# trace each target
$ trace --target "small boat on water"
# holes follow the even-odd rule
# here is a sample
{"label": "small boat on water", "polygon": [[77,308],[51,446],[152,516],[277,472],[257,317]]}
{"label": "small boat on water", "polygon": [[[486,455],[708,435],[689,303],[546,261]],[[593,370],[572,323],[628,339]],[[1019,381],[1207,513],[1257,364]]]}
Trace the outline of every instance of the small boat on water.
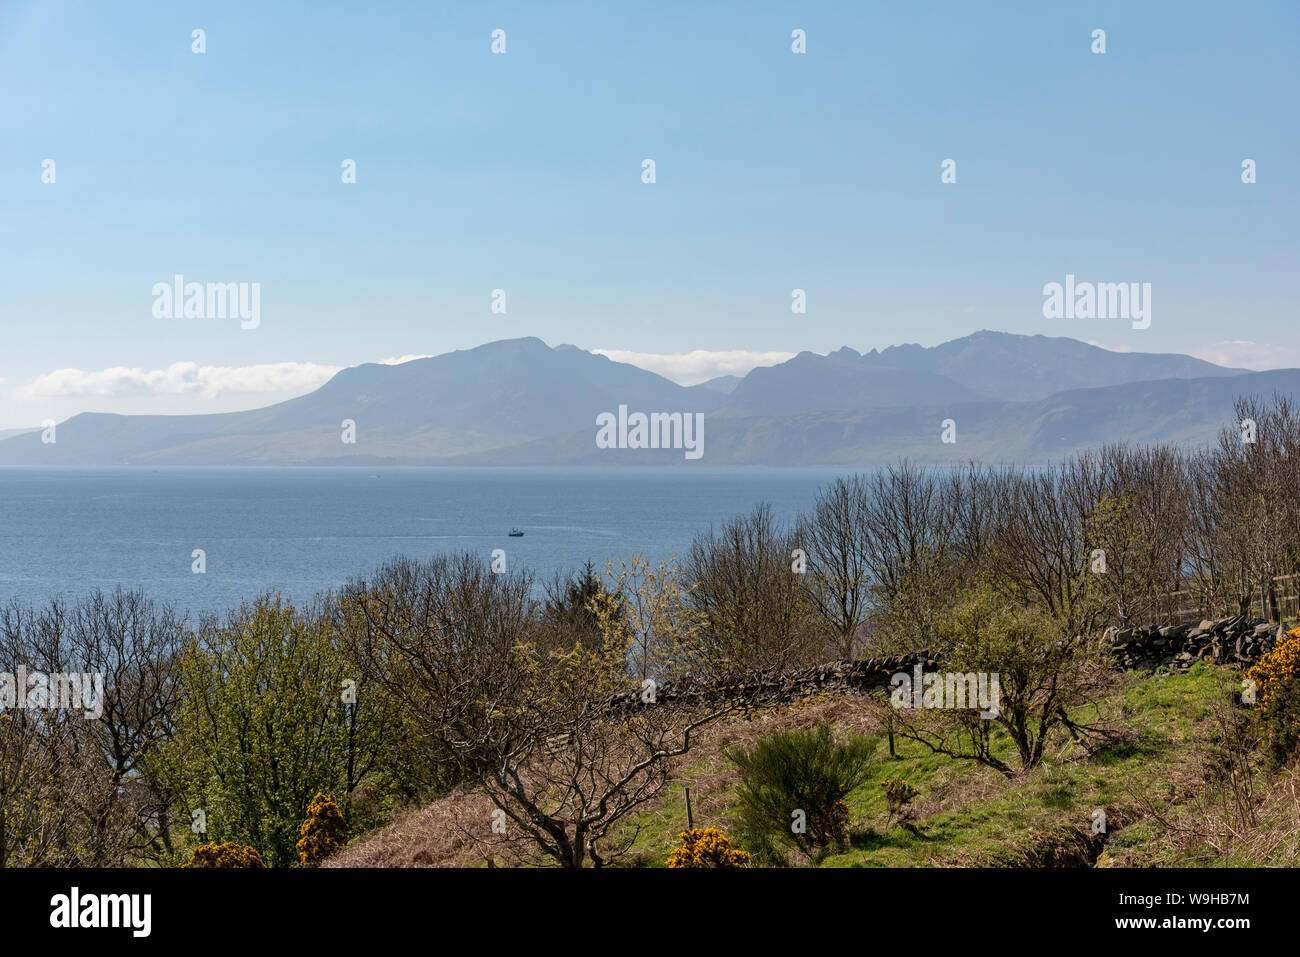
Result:
{"label": "small boat on water", "polygon": [[508,533],[509,537],[523,537],[525,533],[521,530],[517,528],[512,528],[510,532]]}

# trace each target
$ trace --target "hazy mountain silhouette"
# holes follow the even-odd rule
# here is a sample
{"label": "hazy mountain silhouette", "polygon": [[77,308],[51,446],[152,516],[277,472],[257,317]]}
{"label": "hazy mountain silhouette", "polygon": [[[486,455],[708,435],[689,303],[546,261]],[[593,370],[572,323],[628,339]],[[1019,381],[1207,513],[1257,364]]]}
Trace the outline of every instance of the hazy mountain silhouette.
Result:
{"label": "hazy mountain silhouette", "polygon": [[[614,411],[620,402],[639,409],[712,412],[725,397],[703,386],[683,387],[657,374],[567,345],[552,348],[532,337],[492,342],[476,348],[394,365],[370,363],[344,369],[312,393],[258,410],[210,415],[132,416],[87,413],[58,425],[55,444],[42,444],[37,434],[0,441],[0,465],[227,464],[298,464],[426,460],[529,441],[546,434],[567,432],[593,426],[597,411]],[[356,422],[357,443],[347,446],[341,440],[343,420]]]}
{"label": "hazy mountain silhouette", "polygon": [[733,391],[738,384],[742,381],[741,377],[733,375],[721,375],[697,384],[701,387],[710,389],[721,393],[728,394]]}
{"label": "hazy mountain silhouette", "polygon": [[[546,439],[489,454],[458,457],[446,465],[649,465],[873,467],[907,458],[923,464],[963,464],[972,460],[994,463],[1038,465],[1111,442],[1166,442],[1191,447],[1213,441],[1222,427],[1233,422],[1233,399],[1247,394],[1267,399],[1275,393],[1300,395],[1300,370],[1291,369],[1223,377],[1160,380],[1064,392],[1031,402],[974,402],[907,408],[881,408],[848,412],[805,412],[776,417],[706,417],[704,455],[696,462],[686,462],[680,450],[619,450],[595,448],[591,430]],[[956,443],[941,442],[944,421],[956,422]]]}
{"label": "hazy mountain silhouette", "polygon": [[[1070,339],[982,332],[931,348],[908,345],[860,354],[847,347],[825,356],[805,352],[780,365],[753,370],[737,383],[723,378],[686,388],[659,375],[567,345],[551,348],[535,337],[507,340],[398,365],[367,364],[345,369],[311,394],[250,412],[182,416],[81,414],[58,425],[56,443],[44,444],[38,431],[0,439],[0,465],[477,464],[632,464],[685,461],[680,451],[604,450],[595,448],[596,415],[627,405],[630,411],[706,414],[705,455],[697,464],[872,464],[906,455],[934,462],[967,458],[1037,459],[1112,440],[1196,442],[1207,440],[1231,414],[1232,397],[1247,392],[1291,391],[1300,386],[1300,370],[1248,374],[1181,355],[1113,353]],[[955,418],[959,439],[955,446],[938,443],[939,422]],[[356,422],[356,444],[342,442],[344,420]]]}
{"label": "hazy mountain silhouette", "polygon": [[1224,368],[1189,356],[1171,354],[1117,353],[1071,339],[983,331],[930,348],[909,344],[861,354],[847,347],[825,356],[804,352],[783,364],[753,370],[731,393],[719,415],[768,416],[804,411],[825,411],[927,405],[984,399],[1020,401],[1039,399],[1063,391],[1161,379],[1236,375],[1246,370]]}

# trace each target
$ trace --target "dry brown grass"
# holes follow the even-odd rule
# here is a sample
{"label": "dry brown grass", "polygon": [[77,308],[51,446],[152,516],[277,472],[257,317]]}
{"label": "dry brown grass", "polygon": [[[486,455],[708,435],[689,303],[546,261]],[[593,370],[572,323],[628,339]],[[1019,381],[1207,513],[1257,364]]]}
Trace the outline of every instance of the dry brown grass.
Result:
{"label": "dry brown grass", "polygon": [[[831,690],[788,704],[730,716],[702,730],[689,754],[674,765],[671,784],[638,811],[634,822],[639,831],[611,835],[615,842],[635,837],[634,848],[621,864],[657,864],[687,826],[683,787],[690,787],[695,825],[734,830],[736,823],[729,817],[740,775],[726,754],[734,749],[752,747],[760,738],[824,721],[841,737],[854,733],[881,737],[879,757],[887,755],[879,705],[866,696]],[[394,824],[365,836],[332,861],[330,866],[375,867],[446,866],[484,866],[490,858],[499,866],[520,863],[521,844],[506,845],[490,831],[491,804],[480,795],[460,790],[402,815]],[[998,801],[1014,800],[1015,788],[1003,776],[970,762],[952,761],[931,775],[911,809],[910,817],[918,821]],[[1065,738],[1048,749],[1051,761],[1062,766],[1090,760],[1086,750]],[[988,865],[988,860],[950,846],[929,863],[951,866]],[[1127,808],[1109,807],[1116,824],[1136,816]],[[1040,780],[1047,772],[1041,769],[1015,783],[1019,788]],[[1037,804],[1037,791],[1025,790],[1023,801]],[[886,827],[883,819],[858,822],[869,827]],[[532,853],[532,863],[549,864]],[[1193,782],[1189,768],[1187,785]]]}
{"label": "dry brown grass", "polygon": [[1282,775],[1267,792],[1258,812],[1258,826],[1244,835],[1232,852],[1237,863],[1249,863],[1274,867],[1300,867],[1300,784],[1295,771]]}
{"label": "dry brown grass", "polygon": [[[518,862],[519,856],[532,857],[533,863],[546,864],[517,842],[507,843],[491,832],[492,805],[485,796],[461,787],[427,805],[402,812],[392,824],[362,836],[323,866],[334,867],[461,867]],[[718,821],[728,803],[728,792],[739,781],[734,766],[725,758],[728,749],[749,746],[766,735],[826,720],[841,733],[879,733],[873,713],[859,697],[827,692],[792,704],[727,718],[703,730],[685,763],[699,772],[686,774],[697,822]],[[648,803],[640,819],[645,839],[657,846],[671,845],[686,823],[680,788],[670,787],[655,801]],[[680,761],[674,770],[679,773],[686,770]]]}
{"label": "dry brown grass", "polygon": [[401,812],[393,823],[363,836],[323,865],[327,867],[457,867],[485,865],[489,855],[485,853],[483,842],[491,840],[491,803],[483,796],[460,788],[426,805]]}
{"label": "dry brown grass", "polygon": [[1265,867],[1300,867],[1300,781],[1294,768],[1273,778],[1258,781],[1264,792],[1251,795],[1248,814],[1207,793],[1203,785],[1195,785],[1194,798],[1165,812],[1153,812],[1147,804],[1148,815],[1160,828],[1155,838],[1140,850],[1122,849],[1111,855],[1113,866],[1146,866],[1169,863],[1221,866]]}

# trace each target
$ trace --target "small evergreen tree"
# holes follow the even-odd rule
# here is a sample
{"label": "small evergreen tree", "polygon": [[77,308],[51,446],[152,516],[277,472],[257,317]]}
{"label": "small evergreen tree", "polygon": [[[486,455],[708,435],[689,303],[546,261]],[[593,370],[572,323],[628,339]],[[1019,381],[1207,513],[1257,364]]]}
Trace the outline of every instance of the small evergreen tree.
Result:
{"label": "small evergreen tree", "polygon": [[588,560],[579,574],[557,579],[548,589],[544,616],[553,633],[576,638],[589,647],[598,648],[604,638],[595,608],[607,604],[608,593],[592,562]]}

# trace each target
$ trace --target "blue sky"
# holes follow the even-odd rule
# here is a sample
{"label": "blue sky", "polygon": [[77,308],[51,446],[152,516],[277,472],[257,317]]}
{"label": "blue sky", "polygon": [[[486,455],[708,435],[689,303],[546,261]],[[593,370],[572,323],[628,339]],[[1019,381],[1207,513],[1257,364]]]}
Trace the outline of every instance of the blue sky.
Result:
{"label": "blue sky", "polygon": [[[308,389],[338,366],[467,347],[522,334],[645,358],[645,364],[684,379],[796,351],[942,342],[982,328],[1070,336],[1118,349],[1186,352],[1254,366],[1300,364],[1298,324],[1300,4],[1102,2],[969,4],[785,3],[75,3],[5,0],[0,22],[0,429],[84,411],[214,411],[252,407]],[[1069,273],[1083,280],[1152,283],[1152,325],[1140,331],[1121,320],[1045,320],[1041,287]],[[228,319],[156,319],[151,287],[180,273],[188,280],[261,283],[260,326],[247,331]],[[791,289],[807,290],[807,315],[790,313]],[[506,290],[507,314],[490,313],[491,290]],[[1241,183],[1242,159],[1256,160],[1258,183]],[[491,54],[491,31],[506,30],[507,53]],[[957,183],[940,183],[940,163],[956,160]],[[807,54],[791,53],[793,29],[806,30]],[[642,159],[655,159],[657,183],[641,183]],[[356,160],[357,183],[341,183],[340,163]],[[194,28],[206,30],[206,54],[190,52]],[[1106,54],[1091,53],[1093,29],[1106,30]],[[43,160],[56,161],[56,183],[41,182]]]}

